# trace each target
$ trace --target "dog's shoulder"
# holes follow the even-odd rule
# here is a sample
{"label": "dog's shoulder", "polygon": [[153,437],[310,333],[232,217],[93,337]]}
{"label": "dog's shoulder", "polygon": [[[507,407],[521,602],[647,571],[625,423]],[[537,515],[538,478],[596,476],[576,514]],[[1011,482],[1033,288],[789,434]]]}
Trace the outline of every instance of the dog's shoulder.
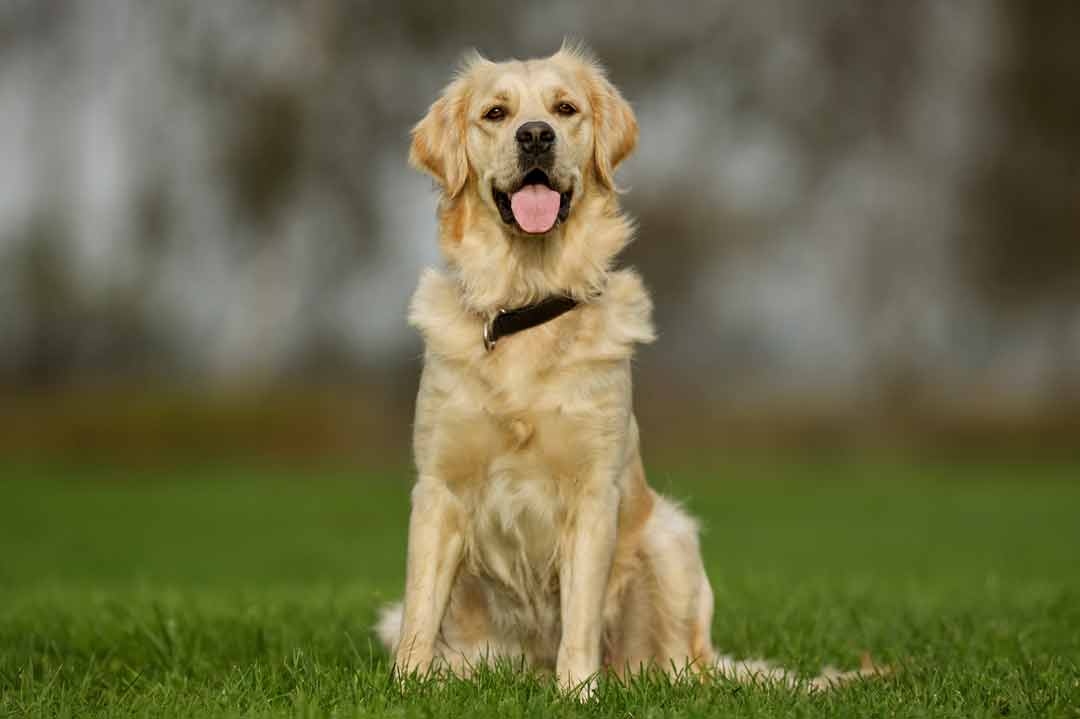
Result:
{"label": "dog's shoulder", "polygon": [[656,337],[652,319],[652,300],[639,274],[630,268],[610,272],[604,291],[599,298],[586,306],[571,352],[590,358],[619,359],[631,356],[635,345],[651,343]]}
{"label": "dog's shoulder", "polygon": [[608,325],[608,331],[612,340],[625,344],[652,343],[656,338],[652,317],[653,304],[650,295],[638,273],[632,269],[622,269],[610,273],[605,293]]}
{"label": "dog's shoulder", "polygon": [[480,319],[465,308],[461,301],[459,289],[453,279],[444,272],[434,268],[426,268],[422,273],[417,287],[412,297],[408,319],[410,325],[417,329],[423,338],[428,351],[448,359],[466,360],[482,352],[481,337],[482,327]]}

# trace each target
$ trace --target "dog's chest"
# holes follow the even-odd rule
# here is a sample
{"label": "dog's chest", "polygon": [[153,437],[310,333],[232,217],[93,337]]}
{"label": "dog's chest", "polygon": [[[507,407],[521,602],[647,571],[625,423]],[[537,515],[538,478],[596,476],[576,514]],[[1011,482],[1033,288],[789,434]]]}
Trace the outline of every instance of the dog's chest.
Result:
{"label": "dog's chest", "polygon": [[466,521],[465,571],[483,579],[489,590],[489,603],[498,606],[498,616],[512,616],[524,626],[541,627],[559,621],[558,579],[564,529],[574,508],[581,477],[588,467],[587,426],[583,419],[561,411],[558,407],[507,412],[489,402],[470,406],[465,397],[460,407],[444,415],[439,432],[440,474],[463,504]]}
{"label": "dog's chest", "polygon": [[474,540],[469,549],[496,574],[501,575],[515,562],[527,562],[531,568],[544,568],[557,558],[560,530],[575,500],[575,491],[588,453],[583,443],[585,428],[580,419],[561,414],[558,410],[505,413],[493,412],[485,408],[459,417],[443,431],[441,455],[446,470],[442,474],[451,489],[465,505]]}

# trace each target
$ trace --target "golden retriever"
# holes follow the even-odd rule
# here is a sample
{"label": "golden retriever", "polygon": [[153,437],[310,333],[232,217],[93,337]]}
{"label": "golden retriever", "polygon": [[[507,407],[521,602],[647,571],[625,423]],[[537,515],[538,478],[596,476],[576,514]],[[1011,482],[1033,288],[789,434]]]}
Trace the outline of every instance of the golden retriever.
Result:
{"label": "golden retriever", "polygon": [[[410,163],[433,176],[440,186],[439,241],[447,268],[424,271],[411,304],[410,321],[425,339],[426,350],[416,407],[414,450],[418,476],[412,496],[404,603],[386,609],[377,629],[402,674],[442,666],[464,675],[478,662],[506,656],[555,673],[562,687],[588,695],[601,668],[623,673],[651,667],[716,669],[730,675],[795,681],[787,672],[764,663],[718,658],[709,639],[714,598],[700,556],[697,525],[678,505],[654,492],[645,480],[632,404],[631,359],[636,345],[654,340],[650,298],[638,274],[612,265],[633,231],[618,205],[614,170],[637,145],[638,127],[630,106],[593,60],[579,49],[565,46],[550,58],[496,63],[474,54],[412,132]],[[540,321],[511,335],[493,331],[506,311]],[[849,676],[827,671],[810,685]]]}

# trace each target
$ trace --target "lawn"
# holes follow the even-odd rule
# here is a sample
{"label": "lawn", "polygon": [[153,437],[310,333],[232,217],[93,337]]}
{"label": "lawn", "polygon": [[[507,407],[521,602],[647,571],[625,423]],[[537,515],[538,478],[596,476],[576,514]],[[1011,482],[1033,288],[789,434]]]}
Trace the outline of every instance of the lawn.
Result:
{"label": "lawn", "polygon": [[388,660],[369,631],[378,606],[401,594],[409,473],[224,463],[163,469],[0,462],[0,716],[298,716],[641,717],[685,716],[834,717],[936,716],[1080,717],[1080,464],[837,458],[758,457],[727,461],[707,470],[651,470],[653,485],[681,499],[703,520],[706,563],[718,597],[712,637],[723,651],[744,657],[768,657],[810,674],[825,663],[854,668],[864,650],[898,668],[894,675],[814,696],[774,687],[643,679],[624,684],[605,679],[593,701],[582,705],[561,698],[548,680],[501,665],[471,680],[416,683],[402,689],[388,680]]}

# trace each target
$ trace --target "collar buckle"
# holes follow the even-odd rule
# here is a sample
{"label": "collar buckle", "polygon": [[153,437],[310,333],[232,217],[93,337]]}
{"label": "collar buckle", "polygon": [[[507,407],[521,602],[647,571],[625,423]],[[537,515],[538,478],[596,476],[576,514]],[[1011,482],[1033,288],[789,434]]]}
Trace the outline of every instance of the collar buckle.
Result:
{"label": "collar buckle", "polygon": [[484,323],[482,331],[482,338],[484,347],[486,352],[491,352],[494,348],[498,338],[495,334],[494,327],[494,322],[508,311],[500,308],[496,312],[489,320]]}

